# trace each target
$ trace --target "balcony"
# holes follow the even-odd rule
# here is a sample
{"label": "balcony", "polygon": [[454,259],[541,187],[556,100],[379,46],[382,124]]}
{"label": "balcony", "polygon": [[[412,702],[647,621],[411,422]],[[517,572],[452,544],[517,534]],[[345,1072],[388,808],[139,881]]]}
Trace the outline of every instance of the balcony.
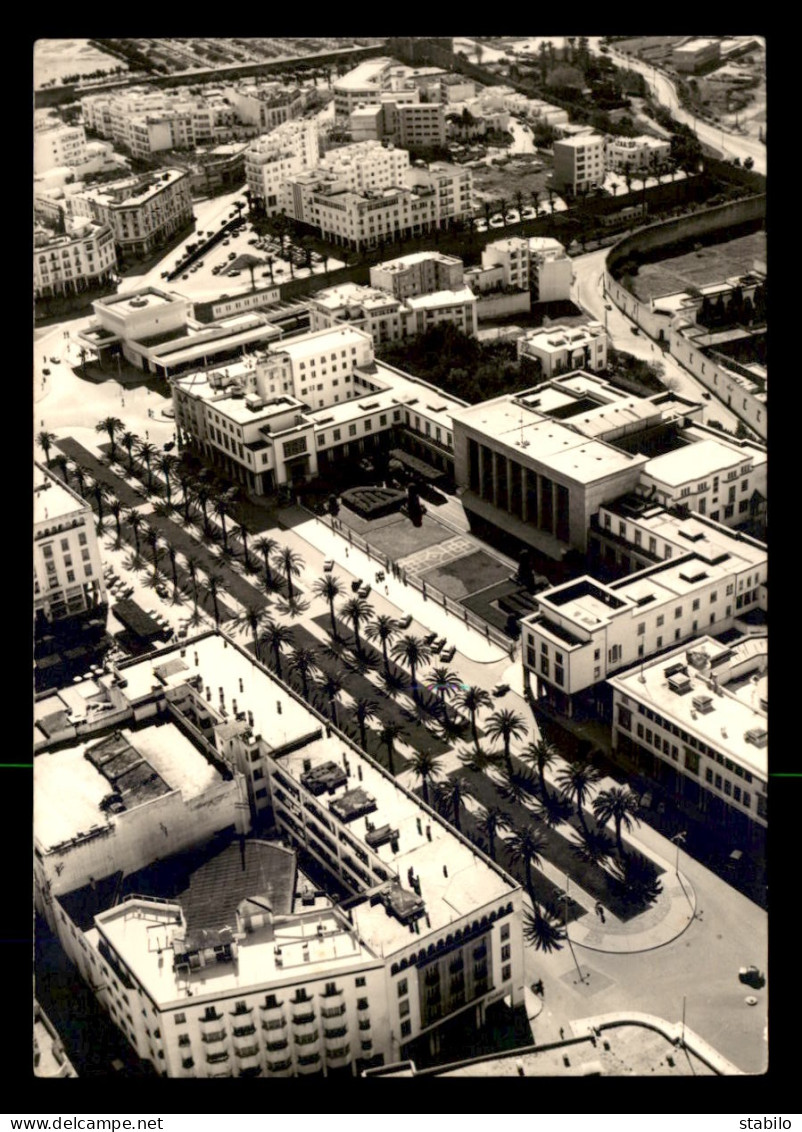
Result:
{"label": "balcony", "polygon": [[251,1023],[247,1025],[233,1028],[233,1035],[238,1038],[252,1035],[256,1032],[256,1028],[255,1024]]}
{"label": "balcony", "polygon": [[341,1060],[350,1057],[350,1046],[347,1042],[346,1044],[336,1049],[327,1049],[327,1058],[328,1062]]}
{"label": "balcony", "polygon": [[324,1008],[321,1009],[321,1014],[324,1019],[327,1019],[341,1016],[345,1013],[346,1007],[344,1003],[334,1007]]}
{"label": "balcony", "polygon": [[360,1031],[365,1031],[369,1030],[371,1026],[371,1022],[369,1018],[359,1019],[358,1027]]}
{"label": "balcony", "polygon": [[348,1026],[341,1026],[333,1029],[325,1029],[324,1031],[325,1037],[327,1041],[333,1039],[344,1037],[347,1035]]}
{"label": "balcony", "polygon": [[207,1053],[206,1057],[206,1061],[211,1064],[221,1063],[229,1060],[229,1055],[228,1051],[222,1051],[218,1053]]}
{"label": "balcony", "polygon": [[289,1045],[288,1039],[284,1038],[284,1039],[266,1043],[266,1048],[268,1052],[278,1052],[284,1049],[287,1049]]}
{"label": "balcony", "polygon": [[286,1016],[283,1015],[278,1018],[262,1022],[262,1029],[266,1031],[272,1031],[285,1028],[287,1024]]}
{"label": "balcony", "polygon": [[259,1055],[259,1045],[258,1043],[240,1048],[235,1046],[235,1053],[238,1058],[244,1059],[254,1057]]}
{"label": "balcony", "polygon": [[318,1029],[316,1029],[309,1033],[304,1035],[295,1035],[295,1041],[296,1045],[311,1045],[319,1040],[320,1033]]}
{"label": "balcony", "polygon": [[227,1035],[226,1029],[214,1031],[201,1035],[201,1040],[205,1043],[210,1043],[225,1040]]}
{"label": "balcony", "polygon": [[[304,1025],[315,1021],[316,1016],[314,1011],[310,1011],[302,1014],[292,1014],[292,1021],[293,1025]],[[324,1013],[324,1016],[329,1016]]]}
{"label": "balcony", "polygon": [[283,1060],[267,1063],[268,1070],[272,1072],[281,1072],[292,1068],[292,1058],[288,1058]]}

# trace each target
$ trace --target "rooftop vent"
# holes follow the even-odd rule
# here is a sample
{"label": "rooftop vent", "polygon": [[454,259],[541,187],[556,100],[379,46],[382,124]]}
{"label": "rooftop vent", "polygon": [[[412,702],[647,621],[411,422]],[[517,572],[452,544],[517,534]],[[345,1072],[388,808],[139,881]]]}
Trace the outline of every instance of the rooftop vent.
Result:
{"label": "rooftop vent", "polygon": [[755,728],[747,731],[744,736],[745,741],[759,748],[764,748],[767,744],[768,734],[766,729],[762,728]]}
{"label": "rooftop vent", "polygon": [[692,702],[695,709],[703,714],[706,714],[714,710],[714,705],[711,696],[706,694],[698,694],[693,697]]}
{"label": "rooftop vent", "polygon": [[668,684],[672,691],[679,695],[685,694],[691,690],[691,682],[689,677],[686,672],[682,671],[674,674],[668,677]]}

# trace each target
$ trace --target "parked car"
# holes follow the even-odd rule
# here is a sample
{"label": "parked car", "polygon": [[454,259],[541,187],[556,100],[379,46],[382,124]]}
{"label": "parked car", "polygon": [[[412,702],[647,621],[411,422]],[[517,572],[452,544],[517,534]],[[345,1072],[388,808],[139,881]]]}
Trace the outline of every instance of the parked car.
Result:
{"label": "parked car", "polygon": [[248,240],[248,244],[251,245],[258,245],[259,242],[257,238],[252,238]]}
{"label": "parked car", "polygon": [[326,559],[323,564],[323,569],[324,573],[331,573],[333,569],[334,565],[334,561],[330,559]]}
{"label": "parked car", "polygon": [[442,650],[440,654],[440,659],[441,663],[449,664],[453,660],[456,650],[455,646],[452,645],[447,648]]}
{"label": "parked car", "polygon": [[223,246],[227,246],[230,244],[230,240],[229,238],[225,238],[223,242]]}
{"label": "parked car", "polygon": [[57,356],[51,356],[49,361],[53,364],[57,364],[60,362],[60,358]]}
{"label": "parked car", "polygon": [[413,619],[411,615],[407,614],[397,622],[400,629],[404,630],[408,629],[411,624]]}
{"label": "parked car", "polygon": [[236,253],[234,252],[230,252],[229,254],[228,252],[228,257],[229,261],[233,261],[236,257]]}
{"label": "parked car", "polygon": [[232,270],[227,273],[231,277],[236,277],[240,275],[242,273],[238,270]]}
{"label": "parked car", "polygon": [[752,965],[739,968],[739,981],[756,989],[760,989],[765,984],[765,979],[757,966]]}
{"label": "parked car", "polygon": [[221,269],[219,265],[217,265],[212,268],[212,273],[213,275],[217,275],[219,273]]}
{"label": "parked car", "polygon": [[497,698],[500,698],[507,694],[510,690],[509,685],[501,683],[494,687],[492,695]]}
{"label": "parked car", "polygon": [[188,280],[189,276],[189,273],[186,273],[182,275],[182,279],[184,280]]}
{"label": "parked car", "polygon": [[43,368],[42,372],[44,376],[49,376],[51,372],[49,368]]}

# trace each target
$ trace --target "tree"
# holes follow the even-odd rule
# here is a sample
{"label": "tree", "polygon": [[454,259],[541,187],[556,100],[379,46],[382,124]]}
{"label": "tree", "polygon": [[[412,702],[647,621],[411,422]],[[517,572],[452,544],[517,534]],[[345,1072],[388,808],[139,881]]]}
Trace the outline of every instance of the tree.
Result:
{"label": "tree", "polygon": [[534,904],[536,900],[533,892],[531,868],[533,864],[537,867],[542,866],[542,855],[545,851],[546,843],[540,834],[530,824],[522,827],[515,827],[506,844],[507,851],[512,862],[523,865],[525,872],[525,881],[527,890]]}
{"label": "tree", "polygon": [[431,657],[431,648],[420,638],[412,634],[406,634],[395,644],[391,651],[394,659],[402,660],[410,670],[413,695],[416,702],[419,698],[416,677],[417,668],[421,665],[428,663]]}
{"label": "tree", "polygon": [[554,765],[558,757],[558,753],[555,747],[543,738],[539,740],[528,743],[519,756],[524,760],[531,763],[537,770],[540,786],[541,796],[545,802],[550,796],[545,781],[544,771],[546,767]]}
{"label": "tree", "polygon": [[214,513],[220,518],[224,549],[228,549],[226,521],[226,517],[232,514],[231,502],[228,496],[223,492],[214,500]]}
{"label": "tree", "polygon": [[470,714],[471,726],[473,738],[477,751],[479,750],[479,742],[476,721],[477,713],[480,709],[492,707],[493,702],[488,692],[477,686],[471,686],[458,693],[456,700],[457,706]]}
{"label": "tree", "polygon": [[463,799],[472,795],[463,777],[458,773],[452,779],[447,779],[444,783],[436,784],[435,789],[438,804],[453,815],[453,823],[456,829],[461,831],[461,816],[460,809]]}
{"label": "tree", "polygon": [[344,590],[340,580],[331,574],[326,574],[314,582],[312,588],[315,595],[328,600],[332,627],[332,635],[336,641],[338,637],[334,607],[334,601],[343,594]]}
{"label": "tree", "polygon": [[355,713],[360,733],[360,742],[363,750],[367,751],[366,721],[378,718],[379,706],[374,700],[367,698],[358,698],[355,702]]}
{"label": "tree", "polygon": [[429,806],[429,783],[441,773],[441,757],[427,750],[420,750],[415,752],[410,767],[413,774],[421,781],[424,803]]}
{"label": "tree", "polygon": [[173,586],[173,601],[178,601],[178,588],[177,565],[176,561],[177,553],[175,546],[168,542],[167,546],[167,550],[170,561]]}
{"label": "tree", "polygon": [[564,928],[560,926],[558,922],[542,914],[537,904],[533,901],[533,914],[524,908],[523,913],[522,933],[524,941],[536,950],[548,953],[561,949],[561,943],[566,937]]}
{"label": "tree", "polygon": [[171,497],[172,482],[175,476],[178,465],[178,459],[170,453],[164,453],[159,456],[157,464],[158,469],[164,480],[168,507],[172,506]]}
{"label": "tree", "polygon": [[200,565],[199,559],[193,554],[188,554],[185,559],[186,567],[190,577],[193,593],[194,614],[197,619],[198,597],[197,577]]}
{"label": "tree", "polygon": [[157,529],[147,523],[144,528],[144,538],[150,547],[153,561],[153,572],[154,580],[158,575],[158,564],[160,545],[160,535]]}
{"label": "tree", "polygon": [[146,465],[148,476],[148,492],[152,492],[152,462],[158,455],[158,451],[154,444],[147,441],[140,440],[138,444],[138,455],[144,459]]}
{"label": "tree", "polygon": [[116,538],[118,546],[121,541],[122,536],[121,531],[121,524],[122,504],[115,496],[109,502],[109,510],[115,520],[116,530]]}
{"label": "tree", "polygon": [[744,169],[749,170],[753,169],[754,165],[754,160],[751,156],[747,156],[743,161],[743,165]]}
{"label": "tree", "polygon": [[309,678],[319,671],[314,650],[304,646],[298,646],[291,653],[288,664],[289,670],[297,674],[301,680],[304,699],[309,701]]}
{"label": "tree", "polygon": [[266,588],[271,588],[272,584],[272,572],[270,562],[271,556],[279,545],[276,540],[268,536],[262,536],[255,542],[255,550],[263,556],[265,569],[265,584]]}
{"label": "tree", "polygon": [[369,622],[373,614],[372,608],[366,600],[358,596],[354,596],[345,603],[340,609],[341,616],[351,621],[354,629],[355,647],[357,654],[362,651],[359,629],[360,623]]}
{"label": "tree", "polygon": [[250,571],[251,567],[248,548],[248,534],[246,525],[241,522],[238,525],[238,534],[243,545],[244,557],[244,563],[246,571]]}
{"label": "tree", "polygon": [[592,788],[600,779],[600,772],[585,760],[580,762],[570,764],[558,773],[557,780],[559,786],[563,792],[575,801],[579,818],[585,833],[589,832],[584,816],[583,809],[584,803],[588,799]]}
{"label": "tree", "polygon": [[439,700],[444,722],[448,723],[448,716],[446,700],[455,696],[461,684],[459,675],[444,665],[433,667],[427,675],[427,683],[430,689],[435,692]]}
{"label": "tree", "polygon": [[189,509],[192,498],[192,488],[194,477],[192,471],[179,461],[176,461],[175,476],[182,490],[182,503],[184,519],[187,524],[189,523]]}
{"label": "tree", "polygon": [[337,727],[338,721],[336,708],[337,706],[337,698],[343,689],[343,679],[335,672],[327,672],[320,683],[320,687],[328,697],[332,721]]}
{"label": "tree", "polygon": [[380,614],[367,624],[365,632],[366,636],[369,640],[378,640],[381,644],[384,662],[385,673],[389,674],[388,644],[391,644],[398,632],[398,625],[396,620],[386,614]]}
{"label": "tree", "polygon": [[114,416],[108,416],[96,424],[95,431],[99,433],[106,432],[109,437],[111,448],[111,459],[114,460],[116,454],[115,447],[115,439],[118,432],[122,432],[125,427],[123,422]]}
{"label": "tree", "polygon": [[504,746],[504,756],[509,775],[514,774],[510,753],[510,738],[520,738],[527,733],[525,722],[520,715],[509,709],[501,709],[493,713],[486,722],[486,730],[488,737],[492,740],[502,739]]}
{"label": "tree", "polygon": [[101,524],[103,520],[103,502],[109,498],[109,489],[106,484],[99,480],[95,480],[92,484],[91,488],[91,492],[94,496],[98,511],[98,519]]}
{"label": "tree", "polygon": [[615,826],[615,836],[618,850],[623,858],[625,852],[621,837],[622,825],[629,833],[633,827],[633,822],[640,825],[637,815],[639,811],[639,799],[628,787],[614,786],[599,792],[593,801],[593,810],[596,821],[605,826],[611,819]]}
{"label": "tree", "polygon": [[304,562],[300,555],[289,547],[284,546],[274,554],[274,561],[280,570],[284,572],[287,585],[289,600],[293,599],[295,595],[292,578],[300,576]]}
{"label": "tree", "polygon": [[140,533],[143,529],[145,525],[145,520],[143,515],[138,510],[131,508],[126,515],[126,520],[131,528],[135,541],[135,546],[137,557],[140,552]]}
{"label": "tree", "polygon": [[510,831],[513,827],[508,814],[498,806],[489,806],[477,821],[477,826],[480,833],[488,842],[489,854],[491,858],[495,860],[495,844],[497,835],[503,831]]}
{"label": "tree", "polygon": [[219,629],[220,619],[218,600],[218,595],[224,588],[224,580],[222,576],[216,573],[208,573],[206,584],[208,591],[211,596],[213,605],[215,622],[215,627]]}
{"label": "tree", "polygon": [[248,602],[235,620],[235,630],[241,630],[250,631],[253,637],[254,651],[258,660],[259,652],[259,632],[265,619],[266,613],[265,608]]}
{"label": "tree", "polygon": [[46,458],[47,466],[50,467],[50,458],[49,454],[52,446],[57,439],[56,434],[43,430],[38,433],[36,438],[37,446],[43,450]]}
{"label": "tree", "polygon": [[273,651],[274,665],[278,676],[282,678],[281,656],[284,646],[294,646],[294,636],[291,629],[272,619],[266,619],[260,640],[260,645],[263,644]]}
{"label": "tree", "polygon": [[395,776],[394,759],[394,743],[401,736],[406,734],[406,730],[401,724],[396,721],[392,720],[385,722],[379,733],[379,741],[387,747],[388,757],[388,767],[391,775]]}
{"label": "tree", "polygon": [[121,437],[121,441],[128,454],[129,466],[129,474],[133,474],[133,454],[134,448],[138,447],[139,441],[139,437],[134,433],[130,431],[125,431]]}

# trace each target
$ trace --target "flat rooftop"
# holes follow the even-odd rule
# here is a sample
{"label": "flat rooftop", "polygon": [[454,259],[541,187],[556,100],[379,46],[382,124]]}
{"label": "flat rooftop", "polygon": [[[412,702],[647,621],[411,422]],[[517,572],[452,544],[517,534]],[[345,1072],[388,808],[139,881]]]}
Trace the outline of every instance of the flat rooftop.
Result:
{"label": "flat rooftop", "polygon": [[177,302],[189,303],[186,299],[176,293],[169,293],[153,288],[146,288],[135,292],[108,296],[96,301],[93,305],[98,308],[108,308],[116,314],[126,314],[139,312],[147,308],[153,308]]}
{"label": "flat rooftop", "polygon": [[383,271],[400,272],[423,262],[434,261],[449,265],[458,265],[462,262],[459,258],[435,251],[423,251],[403,256],[374,265],[374,269]]}
{"label": "flat rooftop", "polygon": [[638,496],[627,495],[612,503],[602,505],[605,510],[637,524],[641,530],[669,544],[683,554],[693,552],[701,559],[713,560],[724,555],[728,556],[730,571],[740,562],[743,568],[760,565],[766,561],[767,547],[758,541],[701,516],[692,515],[687,518],[682,518]]}
{"label": "flat rooftop", "polygon": [[335,79],[332,85],[335,91],[339,90],[344,91],[357,90],[366,85],[375,85],[381,72],[394,62],[390,57],[381,57],[365,61],[359,64],[351,71],[339,78]]}
{"label": "flat rooftop", "polygon": [[53,475],[38,463],[34,463],[33,506],[35,524],[42,524],[63,518],[68,515],[74,515],[82,513],[91,513],[91,509],[87,503],[61,481],[58,477]]}
{"label": "flat rooftop", "polygon": [[463,287],[457,290],[444,290],[407,298],[405,302],[413,310],[423,310],[467,303],[476,303],[476,297],[469,287]]}
{"label": "flat rooftop", "polygon": [[650,459],[643,469],[644,473],[670,486],[679,486],[693,480],[700,480],[721,471],[732,468],[753,460],[753,453],[734,448],[724,442],[711,439],[700,440],[656,457]]}
{"label": "flat rooftop", "polygon": [[[675,651],[611,677],[609,684],[682,726],[688,733],[726,754],[741,766],[766,781],[768,759],[767,736],[767,716],[760,706],[760,682],[767,658],[767,651],[757,652],[747,682],[747,692],[743,695],[728,690],[728,670],[732,665],[726,655],[734,650],[708,637],[703,637]],[[706,655],[712,663],[709,671],[716,675],[718,692],[711,688],[709,680],[687,660],[689,652]],[[678,665],[688,678],[687,691],[679,693],[669,685],[667,672],[677,671]],[[759,745],[749,740],[746,735],[754,735]],[[715,662],[721,657],[726,661],[723,667]],[[766,639],[762,638],[763,648],[767,650]]]}
{"label": "flat rooftop", "polygon": [[185,800],[198,796],[223,778],[174,723],[166,722],[136,730],[120,728],[101,739],[95,737],[84,742],[37,754],[34,760],[34,824],[37,838],[44,847],[50,848],[89,830],[93,826],[107,824],[99,805],[103,798],[115,791],[121,794],[124,809],[128,810],[177,789]]}

